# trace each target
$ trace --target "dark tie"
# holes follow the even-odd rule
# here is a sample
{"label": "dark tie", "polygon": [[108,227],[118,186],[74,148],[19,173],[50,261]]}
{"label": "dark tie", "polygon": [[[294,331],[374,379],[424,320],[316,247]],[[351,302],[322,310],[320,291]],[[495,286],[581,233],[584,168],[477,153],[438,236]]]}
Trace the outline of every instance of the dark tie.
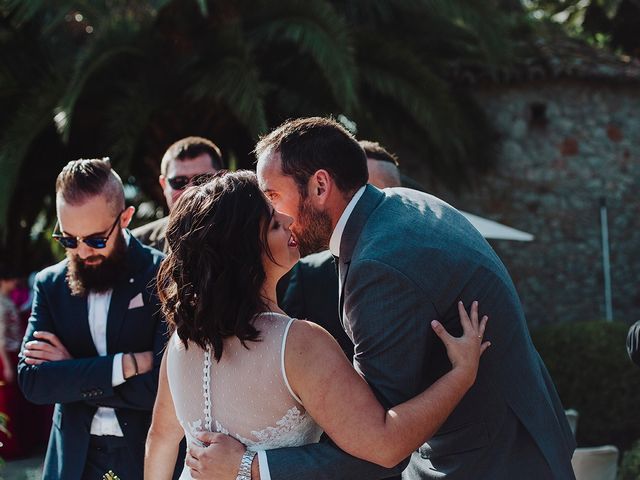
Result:
{"label": "dark tie", "polygon": [[336,271],[336,273],[339,277],[339,257],[334,255],[333,256],[335,269]]}

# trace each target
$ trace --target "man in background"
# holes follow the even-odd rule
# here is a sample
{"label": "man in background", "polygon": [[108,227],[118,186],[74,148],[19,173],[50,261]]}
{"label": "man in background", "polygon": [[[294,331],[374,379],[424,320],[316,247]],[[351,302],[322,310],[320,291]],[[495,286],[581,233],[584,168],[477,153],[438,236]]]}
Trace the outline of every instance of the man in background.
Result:
{"label": "man in background", "polygon": [[40,272],[35,279],[33,308],[23,342],[18,365],[19,384],[27,399],[38,404],[55,404],[51,433],[42,478],[56,480],[101,480],[110,469],[122,479],[142,478],[145,440],[156,395],[161,354],[167,334],[153,282],[163,256],[161,252],[141,245],[126,229],[134,213],[134,207],[126,207],[123,186],[119,176],[112,170],[108,159],[70,161],[58,176],[56,184],[57,221],[54,237],[66,250],[66,259]]}
{"label": "man in background", "polygon": [[[194,136],[190,136],[177,141],[170,146],[162,158],[159,182],[164,194],[169,211],[186,188],[194,178],[202,175],[213,174],[224,167],[221,152],[217,145],[205,138]],[[166,252],[165,236],[168,220],[167,216],[132,230],[133,235],[142,243],[161,251]]]}

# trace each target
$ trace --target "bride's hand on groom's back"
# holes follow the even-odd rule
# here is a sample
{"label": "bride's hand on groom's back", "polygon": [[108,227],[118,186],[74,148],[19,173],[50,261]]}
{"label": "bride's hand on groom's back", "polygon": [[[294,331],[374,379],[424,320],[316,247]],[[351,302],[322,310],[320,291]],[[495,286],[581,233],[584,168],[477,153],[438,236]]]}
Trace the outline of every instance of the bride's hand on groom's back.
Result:
{"label": "bride's hand on groom's back", "polygon": [[483,338],[488,318],[485,314],[480,321],[478,318],[478,302],[474,301],[468,315],[463,303],[460,300],[458,307],[461,325],[463,329],[463,335],[457,338],[449,334],[441,323],[436,320],[431,321],[432,327],[437,336],[441,339],[446,348],[448,356],[454,370],[458,370],[468,378],[471,385],[475,380],[479,365],[480,357],[490,345],[490,342],[483,342]]}

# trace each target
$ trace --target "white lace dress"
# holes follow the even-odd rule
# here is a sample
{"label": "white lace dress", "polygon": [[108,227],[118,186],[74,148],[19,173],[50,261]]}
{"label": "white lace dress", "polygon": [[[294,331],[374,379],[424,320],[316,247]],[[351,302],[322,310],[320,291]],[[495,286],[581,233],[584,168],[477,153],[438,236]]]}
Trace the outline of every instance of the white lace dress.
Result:
{"label": "white lace dress", "polygon": [[[259,342],[247,342],[248,349],[244,347],[236,337],[225,340],[222,359],[216,362],[212,351],[203,350],[191,342],[187,350],[176,334],[170,338],[167,349],[167,367],[169,384],[177,416],[184,430],[188,443],[194,439],[193,434],[198,431],[214,431],[229,434],[245,444],[248,449],[256,451],[313,443],[319,440],[322,430],[306,412],[300,400],[290,388],[284,366],[284,355],[288,331],[294,320],[284,315],[273,313],[264,313],[255,318],[254,324],[261,333]],[[182,471],[181,480],[191,479],[188,468]]]}

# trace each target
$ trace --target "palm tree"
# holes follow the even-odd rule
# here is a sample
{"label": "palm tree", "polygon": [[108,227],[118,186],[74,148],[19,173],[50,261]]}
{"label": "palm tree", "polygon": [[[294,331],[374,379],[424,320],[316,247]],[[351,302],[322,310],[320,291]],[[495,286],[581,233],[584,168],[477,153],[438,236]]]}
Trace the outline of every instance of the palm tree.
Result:
{"label": "palm tree", "polygon": [[72,158],[110,156],[120,174],[134,182],[147,197],[163,204],[157,184],[159,161],[166,146],[181,136],[197,134],[214,139],[236,166],[251,167],[251,151],[258,136],[287,118],[311,115],[342,115],[358,128],[358,136],[379,140],[400,153],[408,166],[427,167],[443,180],[488,165],[487,124],[467,93],[456,90],[447,80],[448,66],[455,61],[481,62],[489,67],[510,61],[510,52],[504,47],[510,26],[510,16],[501,15],[496,3],[441,0],[371,2],[367,0],[295,0],[153,1],[129,2],[125,0],[25,2],[12,0],[1,3],[0,84],[2,139],[0,146],[0,226],[5,250],[20,262],[32,257],[33,243],[54,221],[53,185],[56,173]]}
{"label": "palm tree", "polygon": [[530,13],[539,19],[552,22],[563,27],[565,31],[572,35],[580,37],[596,45],[609,47],[640,58],[640,37],[637,33],[640,22],[640,2],[633,0],[528,0],[526,4]]}

